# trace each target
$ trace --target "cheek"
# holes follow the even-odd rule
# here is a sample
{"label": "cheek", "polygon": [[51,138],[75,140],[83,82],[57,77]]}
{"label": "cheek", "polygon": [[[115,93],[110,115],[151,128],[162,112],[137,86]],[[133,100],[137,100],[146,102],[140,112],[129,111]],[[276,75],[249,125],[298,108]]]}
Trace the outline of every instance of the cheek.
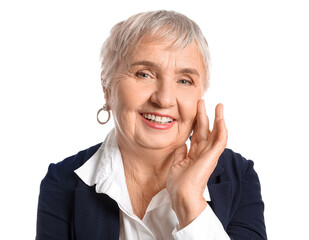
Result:
{"label": "cheek", "polygon": [[115,111],[118,115],[125,114],[128,116],[125,117],[131,117],[127,115],[127,114],[132,113],[136,113],[140,106],[144,104],[147,100],[149,94],[140,86],[133,80],[129,79],[126,79],[119,81],[117,85],[114,87],[113,92],[113,99],[111,107],[113,111]]}
{"label": "cheek", "polygon": [[186,122],[193,123],[196,117],[197,109],[197,103],[200,98],[201,100],[201,98],[200,94],[186,94],[179,100],[180,110],[181,116],[184,122]]}
{"label": "cheek", "polygon": [[131,113],[134,113],[134,103],[135,99],[133,95],[132,97],[131,91],[127,90],[126,89],[120,81],[119,84],[115,85],[112,91],[111,98],[110,106],[112,111],[115,122],[116,128],[120,130],[123,134],[125,131],[127,136],[128,135],[128,131],[131,132],[132,130],[132,126],[134,126],[135,118],[135,116]]}
{"label": "cheek", "polygon": [[130,85],[125,83],[125,80],[121,80],[113,87],[112,91],[112,95],[111,108],[115,111],[119,111],[126,110],[126,108],[131,108],[130,106],[134,101],[134,95],[131,94],[132,92],[130,88]]}

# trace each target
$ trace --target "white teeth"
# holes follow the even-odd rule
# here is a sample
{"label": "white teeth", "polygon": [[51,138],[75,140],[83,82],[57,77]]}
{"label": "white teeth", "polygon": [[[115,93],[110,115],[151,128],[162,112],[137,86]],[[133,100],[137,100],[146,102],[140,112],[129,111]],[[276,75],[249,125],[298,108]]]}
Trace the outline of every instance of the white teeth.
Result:
{"label": "white teeth", "polygon": [[152,114],[142,114],[144,118],[147,118],[145,119],[149,120],[154,123],[165,124],[172,122],[173,120],[172,118],[166,117],[157,116]]}

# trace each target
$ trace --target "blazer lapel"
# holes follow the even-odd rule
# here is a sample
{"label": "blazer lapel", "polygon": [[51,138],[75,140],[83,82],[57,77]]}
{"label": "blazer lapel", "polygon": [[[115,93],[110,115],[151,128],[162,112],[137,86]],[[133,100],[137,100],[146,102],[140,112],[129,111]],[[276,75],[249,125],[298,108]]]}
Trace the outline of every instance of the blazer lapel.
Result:
{"label": "blazer lapel", "polygon": [[76,239],[81,240],[119,240],[119,209],[117,203],[108,196],[104,194],[99,194],[95,192],[95,187],[91,187],[81,184],[84,186],[77,187],[75,190],[74,208],[73,221]]}
{"label": "blazer lapel", "polygon": [[227,226],[229,221],[229,219],[232,199],[231,198],[232,193],[231,182],[227,181],[223,181],[220,177],[225,171],[223,167],[222,166],[218,164],[211,176],[208,182],[208,188],[211,200],[211,201],[207,203],[210,205],[214,212],[221,222],[225,230]]}

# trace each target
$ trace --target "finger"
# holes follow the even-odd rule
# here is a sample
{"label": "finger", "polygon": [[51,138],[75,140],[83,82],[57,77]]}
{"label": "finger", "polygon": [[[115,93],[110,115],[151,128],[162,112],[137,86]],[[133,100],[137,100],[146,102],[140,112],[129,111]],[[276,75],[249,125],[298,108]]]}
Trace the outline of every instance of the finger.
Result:
{"label": "finger", "polygon": [[197,126],[196,119],[194,125],[193,130],[193,134],[191,135],[190,142],[190,146],[194,145],[196,142],[196,134],[195,134],[197,130]]}
{"label": "finger", "polygon": [[223,109],[223,104],[219,103],[216,107],[214,124],[213,133],[212,135],[213,139],[212,139],[215,144],[221,149],[223,148],[224,149],[227,143],[228,134],[224,118]]}
{"label": "finger", "polygon": [[221,103],[217,104],[215,111],[215,121],[218,120],[222,119],[224,118],[223,109],[223,105],[224,104]]}
{"label": "finger", "polygon": [[183,144],[183,145],[175,150],[174,154],[173,165],[178,164],[183,160],[187,158],[187,148],[186,144]]}
{"label": "finger", "polygon": [[209,132],[209,121],[206,111],[204,100],[200,100],[198,101],[197,112],[197,122],[196,124],[194,133],[196,134],[196,141],[198,141],[207,140]]}

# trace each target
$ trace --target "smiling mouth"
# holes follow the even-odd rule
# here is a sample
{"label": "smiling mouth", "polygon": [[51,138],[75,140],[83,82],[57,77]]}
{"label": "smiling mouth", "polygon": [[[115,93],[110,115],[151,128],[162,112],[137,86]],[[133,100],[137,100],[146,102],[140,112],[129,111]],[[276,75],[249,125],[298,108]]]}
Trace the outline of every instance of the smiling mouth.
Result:
{"label": "smiling mouth", "polygon": [[152,123],[161,124],[168,124],[173,122],[175,120],[169,117],[163,117],[152,114],[142,113],[140,115],[145,119],[150,122]]}

